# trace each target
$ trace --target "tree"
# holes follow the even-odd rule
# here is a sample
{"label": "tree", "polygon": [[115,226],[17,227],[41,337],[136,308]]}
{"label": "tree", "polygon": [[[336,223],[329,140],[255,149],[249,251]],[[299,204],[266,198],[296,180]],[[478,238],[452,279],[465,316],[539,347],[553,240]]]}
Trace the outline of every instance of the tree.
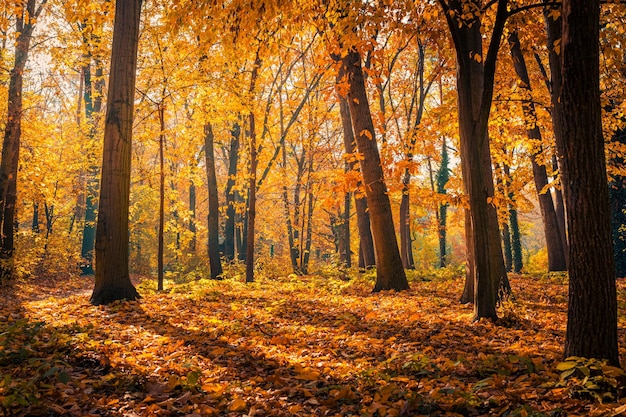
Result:
{"label": "tree", "polygon": [[619,366],[619,358],[617,332],[617,302],[605,157],[601,113],[599,71],[599,22],[600,0],[564,0],[562,9],[563,29],[561,41],[562,61],[562,76],[563,134],[561,146],[563,150],[562,181],[565,195],[570,248],[569,265],[569,296],[568,317],[565,346],[565,356],[578,356],[592,358],[607,359],[611,364]]}
{"label": "tree", "polygon": [[[508,0],[500,0],[495,3],[497,8],[487,54],[483,57],[482,44],[483,39],[482,28],[482,0],[438,0],[444,11],[456,52],[457,62],[457,81],[461,161],[463,178],[470,204],[469,216],[466,216],[466,225],[471,231],[466,232],[468,249],[468,257],[474,257],[468,264],[468,280],[474,281],[473,290],[475,320],[482,318],[497,319],[496,306],[500,284],[507,282],[495,207],[487,201],[494,196],[494,188],[489,146],[488,125],[494,86],[494,78],[498,51],[508,13]],[[461,300],[469,300],[471,285],[467,284]]]}
{"label": "tree", "polygon": [[8,94],[7,121],[4,130],[4,135],[0,165],[0,224],[1,228],[0,249],[0,282],[12,278],[14,270],[13,260],[15,224],[15,215],[17,196],[17,182],[21,133],[21,126],[23,107],[23,74],[28,58],[32,36],[37,21],[47,1],[43,0],[37,5],[36,0],[28,0],[18,3],[16,10],[16,28],[17,38],[15,44],[15,51],[14,64],[10,74]]}
{"label": "tree", "polygon": [[204,125],[205,153],[209,209],[208,216],[208,251],[210,266],[210,273],[211,279],[219,279],[223,272],[221,263],[219,247],[219,206],[217,180],[215,164],[214,143],[214,136],[212,126],[209,122]]}
{"label": "tree", "polygon": [[360,53],[353,49],[343,55],[341,63],[347,85],[347,98],[358,150],[363,156],[360,163],[370,216],[376,258],[377,276],[374,291],[389,290],[404,290],[409,288],[399,251],[397,240],[393,224],[393,218],[388,194],[381,165],[380,157],[375,137],[375,133],[366,92]]}
{"label": "tree", "polygon": [[129,253],[128,248],[128,227],[130,184],[130,172],[134,101],[140,17],[142,0],[116,0],[113,41],[104,133],[104,147],[99,208],[96,233],[96,265],[95,284],[90,302],[95,305],[107,304],[120,299],[134,300],[140,297],[130,279],[128,268]]}
{"label": "tree", "polygon": [[[442,268],[446,266],[447,260],[446,233],[447,215],[448,203],[439,203],[438,208],[439,212],[437,225],[438,229],[439,249],[439,266]],[[441,158],[441,163],[436,175],[436,191],[440,194],[446,194],[446,185],[450,177],[449,159],[447,145],[445,136],[442,143]]]}
{"label": "tree", "polygon": [[548,178],[546,166],[538,162],[542,154],[542,138],[541,131],[538,125],[534,102],[532,100],[532,90],[525,60],[517,31],[513,31],[509,36],[509,47],[515,70],[520,82],[519,88],[522,90],[524,119],[528,138],[532,147],[531,162],[534,181],[543,221],[548,257],[548,270],[553,271],[561,271],[566,270],[566,256],[565,251],[566,247],[563,243],[554,203],[551,193],[547,188],[548,184]]}

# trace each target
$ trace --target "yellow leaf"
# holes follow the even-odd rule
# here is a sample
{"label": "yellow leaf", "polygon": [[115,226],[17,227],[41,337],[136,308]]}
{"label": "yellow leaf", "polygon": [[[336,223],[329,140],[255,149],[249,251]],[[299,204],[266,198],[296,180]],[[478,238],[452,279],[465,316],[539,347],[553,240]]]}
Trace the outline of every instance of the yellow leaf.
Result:
{"label": "yellow leaf", "polygon": [[234,400],[233,401],[229,407],[229,411],[236,412],[245,410],[247,407],[247,402],[242,399],[238,398]]}

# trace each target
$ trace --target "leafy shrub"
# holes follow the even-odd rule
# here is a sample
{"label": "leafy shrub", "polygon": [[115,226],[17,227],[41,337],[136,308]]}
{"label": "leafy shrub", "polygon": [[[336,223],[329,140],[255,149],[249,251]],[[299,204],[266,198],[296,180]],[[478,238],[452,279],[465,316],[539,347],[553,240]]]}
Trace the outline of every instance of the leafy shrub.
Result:
{"label": "leafy shrub", "polygon": [[616,401],[623,397],[624,392],[626,388],[626,374],[624,369],[608,365],[606,360],[591,359],[572,356],[557,365],[557,370],[561,371],[560,380],[559,385],[565,387],[569,390],[570,396],[582,399],[595,400],[601,403]]}

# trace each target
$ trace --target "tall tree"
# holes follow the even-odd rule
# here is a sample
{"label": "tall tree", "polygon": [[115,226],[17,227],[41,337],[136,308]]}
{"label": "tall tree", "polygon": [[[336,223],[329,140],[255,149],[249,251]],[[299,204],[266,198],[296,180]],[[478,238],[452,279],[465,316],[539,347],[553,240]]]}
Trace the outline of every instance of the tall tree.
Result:
{"label": "tall tree", "polygon": [[116,300],[125,299],[132,300],[137,299],[139,295],[132,283],[129,274],[128,227],[130,183],[131,150],[138,42],[142,0],[116,0],[114,30],[104,135],[104,148],[101,179],[100,200],[96,233],[96,265],[95,284],[90,303],[96,305],[107,304]]}
{"label": "tall tree", "polygon": [[566,262],[565,247],[563,243],[554,203],[551,193],[547,190],[548,182],[547,170],[545,164],[539,164],[538,161],[542,154],[542,134],[537,122],[537,117],[534,103],[532,99],[532,89],[524,55],[522,49],[517,31],[513,31],[509,36],[508,41],[515,70],[520,83],[519,87],[522,91],[522,102],[527,135],[532,144],[531,162],[535,186],[541,211],[548,256],[548,270],[553,271],[566,271]]}
{"label": "tall tree", "polygon": [[4,135],[0,165],[0,224],[1,228],[0,241],[0,282],[12,278],[14,270],[13,257],[14,249],[14,228],[17,193],[17,181],[21,135],[21,126],[23,107],[23,76],[30,49],[30,45],[35,25],[47,1],[43,0],[38,4],[36,0],[19,1],[16,6],[16,34],[14,63],[10,75],[8,94],[7,121],[4,130]]}
{"label": "tall tree", "polygon": [[[466,228],[471,228],[471,232],[466,232],[468,248],[468,257],[473,255],[473,260],[470,264],[468,280],[474,280],[474,312],[476,321],[481,318],[497,319],[496,304],[501,283],[508,284],[502,251],[496,209],[488,201],[494,194],[494,187],[489,146],[488,125],[493,95],[495,70],[498,51],[508,13],[508,0],[501,0],[489,3],[496,6],[493,27],[486,56],[483,55],[482,46],[483,41],[482,24],[483,13],[481,0],[438,0],[444,11],[456,52],[457,64],[457,82],[461,163],[464,183],[470,204],[470,212],[466,219]],[[466,285],[462,301],[467,300],[472,285]]]}
{"label": "tall tree", "polygon": [[239,123],[235,122],[231,130],[231,137],[228,155],[228,176],[225,191],[226,210],[224,232],[225,236],[224,243],[224,256],[227,262],[235,260],[235,230],[236,214],[235,203],[236,205],[234,188],[235,186],[235,180],[237,172],[237,167],[239,156],[239,151],[240,135],[241,131]]}
{"label": "tall tree", "polygon": [[[447,213],[448,203],[439,203],[438,229],[439,249],[439,266],[442,268],[446,266],[447,262],[447,248],[446,237]],[[446,185],[450,176],[449,159],[447,145],[445,137],[443,139],[441,155],[441,163],[436,175],[436,190],[438,194],[446,194]]]}
{"label": "tall tree", "polygon": [[208,195],[208,251],[210,267],[210,273],[211,279],[219,279],[223,272],[221,263],[219,247],[219,206],[217,180],[215,164],[214,141],[214,135],[212,125],[207,122],[204,126],[205,151]]}
{"label": "tall tree", "polygon": [[[360,246],[359,253],[359,267],[366,268],[374,266],[375,262],[374,245],[371,232],[369,212],[367,206],[367,200],[363,191],[357,189],[354,193],[356,215]],[[350,112],[349,105],[345,97],[339,95],[340,113],[342,125],[343,138],[345,151],[349,157],[347,161],[351,171],[358,169],[358,163],[355,155],[355,141]],[[338,84],[342,76],[338,75]],[[363,184],[359,181],[359,188]]]}
{"label": "tall tree", "polygon": [[404,290],[410,288],[403,268],[394,227],[392,212],[382,169],[379,151],[375,138],[375,132],[367,97],[360,53],[353,49],[348,51],[342,58],[342,70],[345,75],[345,83],[347,83],[347,92],[346,97],[348,102],[358,150],[363,156],[360,163],[370,216],[376,257],[377,277],[374,291],[387,290]]}
{"label": "tall tree", "polygon": [[613,365],[619,366],[617,330],[617,302],[605,157],[602,127],[599,76],[599,26],[600,0],[564,0],[562,8],[563,29],[561,42],[562,66],[563,141],[560,145],[563,150],[562,181],[565,196],[570,247],[569,266],[569,294],[568,317],[564,355],[606,359]]}

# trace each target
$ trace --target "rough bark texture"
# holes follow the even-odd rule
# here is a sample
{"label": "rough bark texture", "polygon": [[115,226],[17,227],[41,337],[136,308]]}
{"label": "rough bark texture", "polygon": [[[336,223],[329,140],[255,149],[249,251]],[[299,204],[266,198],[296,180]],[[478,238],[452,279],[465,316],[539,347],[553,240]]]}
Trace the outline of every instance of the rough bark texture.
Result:
{"label": "rough bark texture", "polygon": [[96,261],[95,285],[91,298],[91,303],[96,305],[105,304],[122,299],[133,300],[140,297],[129,278],[128,223],[132,132],[134,109],[134,99],[140,15],[142,0],[117,0],[116,6],[109,86],[104,136],[104,147],[100,196],[100,208],[98,214],[95,249]]}
{"label": "rough bark texture", "polygon": [[[446,240],[447,224],[447,213],[448,203],[439,204],[438,228],[439,248],[439,266],[443,268],[447,263],[447,244]],[[441,164],[436,176],[437,193],[442,194],[446,194],[446,185],[449,179],[450,174],[449,165],[449,160],[447,146],[447,142],[444,136],[442,144]]]}
{"label": "rough bark texture", "polygon": [[[402,178],[402,194],[399,214],[400,221],[399,225],[400,231],[400,247],[402,263],[405,269],[415,269],[414,261],[412,251],[412,243],[410,223],[410,172],[407,167]],[[412,160],[412,155],[410,159]]]}
{"label": "rough bark texture", "polygon": [[0,223],[2,231],[0,238],[0,283],[13,277],[14,262],[13,264],[15,222],[15,209],[17,198],[17,181],[21,135],[21,123],[23,107],[22,95],[23,85],[23,73],[28,57],[32,35],[37,20],[47,0],[42,1],[38,7],[35,0],[27,0],[17,11],[21,11],[16,20],[16,26],[17,38],[15,42],[15,49],[14,64],[10,74],[7,109],[7,120],[4,129],[4,135],[0,165]]}
{"label": "rough bark texture", "polygon": [[528,138],[532,142],[537,143],[531,156],[531,161],[535,186],[542,216],[548,256],[548,271],[563,271],[567,269],[566,261],[565,248],[563,244],[553,200],[549,190],[542,192],[548,186],[548,177],[545,164],[540,165],[537,161],[542,155],[542,136],[539,127],[536,123],[537,119],[534,103],[532,100],[530,80],[517,32],[512,32],[509,37],[510,51],[516,73],[520,81],[520,89],[525,90],[523,97],[523,104],[524,118]]}
{"label": "rough bark texture", "polygon": [[[359,267],[364,268],[368,268],[375,265],[374,245],[372,235],[368,208],[367,207],[367,201],[363,193],[357,190],[354,194],[355,204],[355,208],[357,219],[357,227],[360,241],[359,258]],[[340,112],[343,130],[344,147],[347,155],[354,155],[355,151],[355,141],[351,118],[349,105],[346,98],[339,95]],[[351,170],[357,169],[358,162],[351,159],[349,163]],[[340,81],[342,76],[342,71],[337,79]],[[360,182],[359,187],[363,186]]]}
{"label": "rough bark texture", "polygon": [[206,123],[204,127],[205,151],[205,162],[207,178],[208,202],[208,252],[210,267],[210,275],[211,279],[220,279],[223,272],[221,263],[219,247],[219,206],[217,182],[214,149],[214,136],[211,124]]}
{"label": "rough bark texture", "polygon": [[562,96],[563,112],[563,180],[570,245],[568,320],[565,347],[565,356],[578,356],[590,358],[608,359],[611,364],[619,366],[617,334],[617,305],[610,217],[602,127],[599,85],[599,14],[600,6],[598,0],[563,0],[562,72],[563,80]]}
{"label": "rough bark texture", "polygon": [[363,154],[363,158],[360,163],[369,210],[376,257],[377,277],[374,291],[387,290],[404,290],[410,288],[403,268],[394,227],[390,203],[385,183],[367,96],[361,63],[361,55],[355,51],[349,51],[346,56],[342,58],[342,63],[348,85],[347,97],[357,145],[359,152]]}

